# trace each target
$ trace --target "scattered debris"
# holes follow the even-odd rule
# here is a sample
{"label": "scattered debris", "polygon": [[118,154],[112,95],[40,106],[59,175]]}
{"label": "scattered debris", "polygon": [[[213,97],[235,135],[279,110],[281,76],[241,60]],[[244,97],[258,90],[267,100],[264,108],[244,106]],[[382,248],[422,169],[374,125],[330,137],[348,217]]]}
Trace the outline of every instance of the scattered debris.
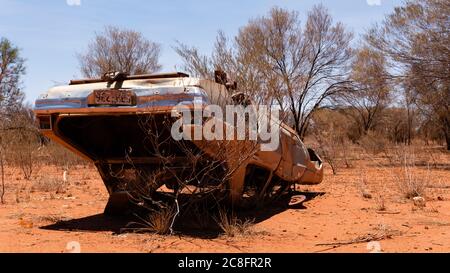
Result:
{"label": "scattered debris", "polygon": [[62,252],[67,253],[80,253],[81,251],[81,247],[79,242],[75,241],[70,241],[72,242],[68,242],[64,251]]}
{"label": "scattered debris", "polygon": [[289,205],[290,206],[294,206],[299,205],[304,202],[307,198],[305,195],[293,195],[290,200]]}
{"label": "scattered debris", "polygon": [[364,235],[361,235],[353,239],[345,241],[340,241],[329,243],[320,243],[315,245],[318,246],[333,246],[333,248],[339,247],[339,246],[355,244],[362,243],[367,243],[373,241],[380,241],[386,239],[390,239],[394,236],[399,236],[403,234],[403,232],[395,230],[390,229],[385,227],[381,227],[374,233],[368,233]]}
{"label": "scattered debris", "polygon": [[68,179],[68,175],[67,177],[68,174],[66,170],[63,172],[63,182],[66,183],[67,183]]}
{"label": "scattered debris", "polygon": [[398,214],[401,212],[397,211],[376,211],[376,213],[381,214]]}
{"label": "scattered debris", "polygon": [[367,199],[372,199],[372,195],[367,189],[363,189],[362,192],[362,196]]}
{"label": "scattered debris", "polygon": [[413,197],[413,201],[415,206],[422,208],[426,206],[426,202],[424,198],[420,196],[416,196],[418,197]]}

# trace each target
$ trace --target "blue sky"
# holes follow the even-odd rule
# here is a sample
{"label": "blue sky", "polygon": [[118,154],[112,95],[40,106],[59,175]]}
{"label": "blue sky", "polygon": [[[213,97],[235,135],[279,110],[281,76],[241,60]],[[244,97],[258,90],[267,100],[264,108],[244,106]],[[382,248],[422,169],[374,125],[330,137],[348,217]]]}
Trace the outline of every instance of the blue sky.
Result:
{"label": "blue sky", "polygon": [[393,7],[401,4],[402,0],[325,0],[321,1],[309,0],[223,0],[219,1],[193,0],[152,1],[126,0],[0,0],[0,37],[6,37],[22,49],[22,56],[26,58],[27,74],[24,79],[24,89],[27,101],[32,103],[40,93],[52,86],[67,83],[71,78],[80,78],[79,66],[75,53],[84,51],[96,32],[101,31],[106,24],[133,29],[142,32],[144,36],[161,44],[163,49],[160,61],[163,66],[163,71],[173,71],[182,64],[173,49],[176,40],[199,47],[204,53],[209,53],[213,44],[218,30],[222,28],[228,36],[235,35],[240,27],[246,24],[249,19],[266,14],[271,7],[276,6],[299,11],[302,18],[313,5],[321,3],[328,8],[334,19],[342,22],[355,33],[356,38],[374,23],[382,20],[384,15],[392,11]]}

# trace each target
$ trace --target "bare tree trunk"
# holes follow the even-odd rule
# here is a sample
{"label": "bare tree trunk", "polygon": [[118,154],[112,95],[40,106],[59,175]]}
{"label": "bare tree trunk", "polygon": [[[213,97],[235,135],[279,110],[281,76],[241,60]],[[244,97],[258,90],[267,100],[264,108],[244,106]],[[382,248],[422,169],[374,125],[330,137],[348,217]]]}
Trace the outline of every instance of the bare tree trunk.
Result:
{"label": "bare tree trunk", "polygon": [[409,105],[407,105],[407,139],[406,143],[409,147],[411,145],[412,131],[412,115],[411,110]]}
{"label": "bare tree trunk", "polygon": [[1,176],[2,188],[2,192],[0,198],[2,204],[4,204],[5,185],[4,180],[4,166],[3,157],[3,153],[0,153],[0,164]]}
{"label": "bare tree trunk", "polygon": [[[448,115],[443,117],[440,119],[441,125],[442,123],[441,128],[444,134],[445,139],[447,146],[447,151],[450,151],[450,122],[449,115],[447,114]],[[448,111],[446,112],[448,113]]]}
{"label": "bare tree trunk", "polygon": [[447,146],[447,151],[450,151],[450,134],[448,130],[444,130],[445,137]]}

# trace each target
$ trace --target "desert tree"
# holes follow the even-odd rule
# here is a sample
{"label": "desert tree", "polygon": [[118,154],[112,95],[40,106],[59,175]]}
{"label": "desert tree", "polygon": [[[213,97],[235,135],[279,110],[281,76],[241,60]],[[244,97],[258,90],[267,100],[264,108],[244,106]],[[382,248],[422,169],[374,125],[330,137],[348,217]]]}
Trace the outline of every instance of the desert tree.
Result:
{"label": "desert tree", "polygon": [[10,109],[16,108],[21,105],[24,95],[21,89],[21,79],[25,72],[24,59],[20,57],[20,52],[19,48],[15,46],[6,38],[1,38],[0,43],[0,118],[3,123],[11,116],[8,113]]}
{"label": "desert tree", "polygon": [[215,41],[211,55],[206,55],[202,53],[195,47],[184,44],[178,41],[174,49],[178,55],[182,58],[183,62],[182,69],[193,76],[209,79],[214,79],[214,71],[217,70],[225,71],[232,80],[237,82],[238,90],[250,96],[259,103],[268,97],[263,95],[263,84],[265,76],[257,69],[253,59],[241,54],[237,42],[232,43],[223,31],[219,30]]}
{"label": "desert tree", "polygon": [[384,56],[380,53],[372,50],[367,47],[362,47],[356,51],[355,57],[352,63],[352,69],[350,77],[352,82],[351,87],[347,89],[347,92],[343,92],[340,97],[336,97],[337,101],[341,101],[346,106],[350,107],[353,111],[344,111],[353,118],[359,131],[358,136],[366,135],[368,131],[373,129],[381,119],[382,111],[387,107],[390,100],[390,87],[388,81]]}
{"label": "desert tree", "polygon": [[[11,161],[18,163],[28,178],[31,174],[33,160],[31,154],[35,149],[33,144],[37,144],[39,133],[34,123],[34,116],[31,110],[31,106],[23,105],[24,94],[21,89],[22,85],[22,78],[25,73],[24,59],[20,55],[20,50],[7,39],[2,38],[0,42],[0,133],[0,161],[3,170],[6,156]],[[14,160],[19,157],[21,160]]]}
{"label": "desert tree", "polygon": [[[202,56],[196,49],[181,45],[177,46],[177,51],[184,61],[185,66],[200,72],[207,71],[212,68],[219,68],[225,70],[237,81],[240,91],[246,91],[257,101],[278,106],[285,114],[291,124],[302,138],[305,136],[312,113],[325,103],[328,99],[346,89],[349,83],[348,74],[350,69],[349,62],[352,52],[349,44],[353,35],[340,23],[334,23],[328,11],[322,6],[315,6],[308,14],[305,25],[301,24],[298,12],[285,10],[277,7],[271,9],[268,15],[253,19],[240,29],[233,42],[229,43],[224,34],[220,32],[211,57]],[[201,71],[196,68],[197,65],[203,69]]]}
{"label": "desert tree", "polygon": [[450,92],[449,88],[450,78],[450,38],[449,34],[450,10],[450,2],[443,0],[427,0],[423,1],[406,1],[402,6],[395,8],[394,12],[386,17],[382,24],[374,27],[365,35],[369,45],[389,58],[390,71],[393,76],[409,81],[415,95],[418,108],[422,113],[430,117],[441,129],[447,143],[447,149],[450,149]]}
{"label": "desert tree", "polygon": [[24,104],[17,110],[14,113],[13,121],[14,125],[7,128],[6,137],[9,137],[9,153],[8,157],[11,162],[20,168],[26,180],[30,180],[32,175],[36,169],[41,164],[40,160],[36,160],[42,146],[42,136],[36,125],[35,118],[31,105]]}
{"label": "desert tree", "polygon": [[191,47],[178,41],[177,42],[177,46],[173,48],[177,53],[183,60],[184,63],[182,67],[184,71],[188,73],[194,77],[199,77],[207,79],[212,79],[213,77],[212,71],[214,71],[213,64],[209,56],[203,54],[195,47]]}
{"label": "desert tree", "polygon": [[132,30],[119,28],[111,26],[106,26],[103,32],[95,34],[95,38],[90,42],[86,51],[77,55],[82,74],[86,77],[99,77],[108,72],[117,71],[126,72],[130,74],[139,74],[152,73],[161,69],[159,62],[161,47],[159,44],[147,39],[139,32]]}
{"label": "desert tree", "polygon": [[[257,63],[260,70],[267,76],[268,82],[263,84],[269,88],[268,93],[273,95],[281,108],[289,113],[293,127],[302,138],[305,136],[311,116],[326,100],[342,91],[348,82],[347,78],[351,53],[349,45],[352,35],[346,31],[342,23],[334,23],[329,13],[324,7],[319,5],[309,11],[305,25],[301,25],[297,12],[274,8],[270,11],[268,16],[255,19],[240,31],[238,40],[244,54],[253,56],[253,61]],[[255,51],[252,47],[256,47]]]}
{"label": "desert tree", "polygon": [[400,87],[399,89],[401,93],[401,103],[405,110],[404,120],[406,121],[406,128],[404,138],[404,142],[409,145],[411,145],[412,138],[414,137],[414,125],[418,118],[418,111],[417,106],[420,104],[417,99],[415,83],[414,82],[414,78],[412,75],[408,75],[408,76],[402,79],[398,80],[396,85]]}
{"label": "desert tree", "polygon": [[341,162],[349,169],[352,165],[349,156],[350,152],[348,142],[354,125],[350,115],[345,113],[351,109],[342,108],[338,108],[333,109],[329,107],[325,107],[317,110],[312,116],[310,128],[308,132],[307,137],[314,140],[314,143],[311,143],[312,147],[319,153],[320,153],[323,160],[329,164],[334,174],[338,172]]}
{"label": "desert tree", "polygon": [[4,178],[5,150],[7,140],[5,137],[5,131],[13,124],[12,120],[14,117],[13,112],[21,106],[24,96],[24,95],[21,89],[21,81],[22,77],[25,73],[24,59],[20,55],[20,49],[12,44],[7,38],[1,38],[0,41],[0,166],[2,187],[1,202],[4,202],[5,183]]}

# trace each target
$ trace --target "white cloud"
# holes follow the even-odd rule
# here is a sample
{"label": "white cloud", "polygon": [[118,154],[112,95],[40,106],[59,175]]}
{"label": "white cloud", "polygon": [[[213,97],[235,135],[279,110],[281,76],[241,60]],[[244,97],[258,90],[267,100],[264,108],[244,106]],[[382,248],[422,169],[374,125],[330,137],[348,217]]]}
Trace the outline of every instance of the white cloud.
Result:
{"label": "white cloud", "polygon": [[381,0],[366,0],[367,4],[370,6],[380,6],[381,4]]}
{"label": "white cloud", "polygon": [[81,4],[81,0],[66,0],[67,5],[72,6],[80,6]]}

